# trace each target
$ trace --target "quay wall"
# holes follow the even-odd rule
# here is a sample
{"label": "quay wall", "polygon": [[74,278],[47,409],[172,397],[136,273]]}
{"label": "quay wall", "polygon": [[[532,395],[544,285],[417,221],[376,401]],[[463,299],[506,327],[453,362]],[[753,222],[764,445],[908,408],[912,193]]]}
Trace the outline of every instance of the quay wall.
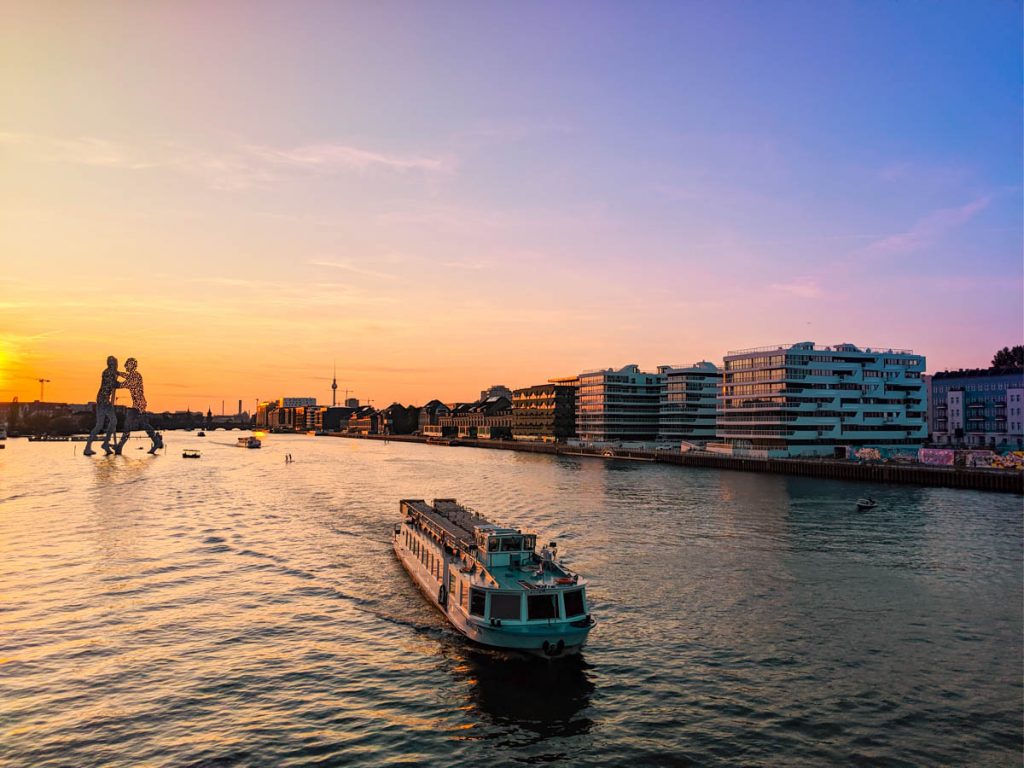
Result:
{"label": "quay wall", "polygon": [[[1024,494],[1024,472],[1009,470],[928,466],[916,464],[877,464],[827,460],[743,458],[699,452],[646,451],[599,448],[582,448],[550,443],[468,439],[458,438],[454,445],[490,449],[611,459],[646,461],[690,467],[769,473],[866,482],[916,485]],[[361,435],[338,433],[326,433],[330,437],[421,443],[443,448],[449,446],[445,440],[428,443],[427,437],[408,435]]]}

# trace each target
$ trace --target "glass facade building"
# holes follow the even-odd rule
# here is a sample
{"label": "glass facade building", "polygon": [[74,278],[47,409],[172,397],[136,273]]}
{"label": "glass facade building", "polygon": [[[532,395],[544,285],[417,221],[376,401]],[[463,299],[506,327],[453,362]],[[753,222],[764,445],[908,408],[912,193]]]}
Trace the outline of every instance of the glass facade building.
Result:
{"label": "glass facade building", "polygon": [[821,348],[809,341],[796,344],[730,352],[725,358],[714,449],[733,454],[772,457],[805,456],[846,456],[865,446],[889,453],[919,448],[927,439],[927,394],[923,380],[925,358],[908,350],[862,348],[846,343]]}
{"label": "glass facade building", "polygon": [[716,433],[716,413],[717,397],[722,377],[720,369],[710,362],[702,361],[686,367],[659,366],[658,371],[662,378],[659,401],[659,419],[658,442],[675,443],[687,442],[699,445],[714,440]]}
{"label": "glass facade building", "polygon": [[607,369],[580,373],[576,405],[576,430],[580,442],[591,444],[656,441],[658,436],[662,374],[642,372],[636,364],[617,369]]}

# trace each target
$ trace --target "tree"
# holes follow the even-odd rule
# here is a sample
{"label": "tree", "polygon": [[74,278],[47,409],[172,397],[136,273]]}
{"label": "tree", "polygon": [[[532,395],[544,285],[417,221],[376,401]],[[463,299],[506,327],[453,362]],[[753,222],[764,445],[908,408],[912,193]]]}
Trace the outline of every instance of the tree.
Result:
{"label": "tree", "polygon": [[996,352],[992,360],[992,368],[1024,368],[1024,346],[1018,345],[1011,348],[1007,346]]}

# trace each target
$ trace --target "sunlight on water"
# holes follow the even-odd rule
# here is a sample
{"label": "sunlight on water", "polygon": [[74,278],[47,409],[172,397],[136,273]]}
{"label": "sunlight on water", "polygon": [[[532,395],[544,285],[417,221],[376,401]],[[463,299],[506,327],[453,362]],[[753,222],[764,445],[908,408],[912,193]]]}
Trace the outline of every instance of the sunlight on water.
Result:
{"label": "sunlight on water", "polygon": [[[1021,747],[1021,524],[1020,497],[907,487],[870,488],[882,506],[862,515],[851,508],[865,485],[473,449],[269,435],[258,452],[235,448],[237,433],[211,432],[207,438],[170,432],[165,454],[84,458],[79,444],[9,441],[0,458],[0,756],[13,765],[303,765],[318,761],[344,765],[552,762],[567,765],[764,763],[798,765],[861,762],[1018,764]],[[553,664],[471,647],[423,600],[390,552],[389,533],[401,498],[455,497],[496,520],[538,530],[542,541],[557,540],[569,565],[589,579],[597,625],[581,658]],[[180,459],[185,447],[203,449],[200,461]]]}

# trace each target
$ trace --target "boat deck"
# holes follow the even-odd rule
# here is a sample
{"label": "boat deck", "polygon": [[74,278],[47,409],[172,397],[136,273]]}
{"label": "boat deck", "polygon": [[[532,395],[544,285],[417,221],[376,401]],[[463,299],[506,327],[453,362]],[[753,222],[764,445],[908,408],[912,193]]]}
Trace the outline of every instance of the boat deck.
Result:
{"label": "boat deck", "polygon": [[428,527],[433,528],[435,533],[449,543],[467,551],[475,544],[474,531],[475,526],[491,524],[481,516],[470,511],[453,500],[435,500],[435,506],[423,500],[403,500],[406,509],[417,514]]}

